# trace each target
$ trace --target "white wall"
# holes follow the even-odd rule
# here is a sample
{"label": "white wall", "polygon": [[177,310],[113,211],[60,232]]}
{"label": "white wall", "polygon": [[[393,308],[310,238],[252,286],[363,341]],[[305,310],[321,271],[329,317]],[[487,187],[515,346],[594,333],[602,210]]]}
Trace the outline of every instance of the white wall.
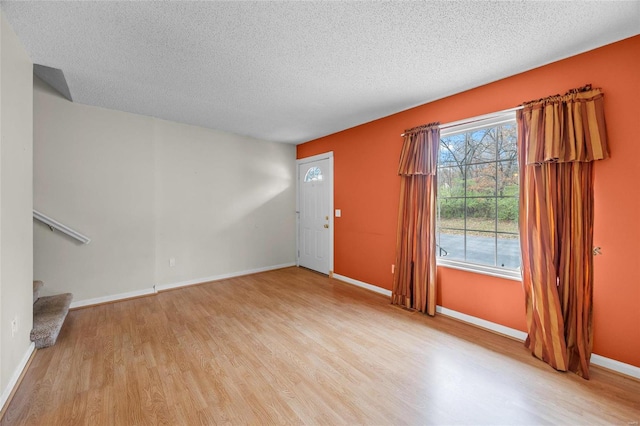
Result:
{"label": "white wall", "polygon": [[[87,245],[78,244],[40,225],[34,225],[35,277],[44,281],[49,292],[73,292],[75,301],[80,301],[151,290],[154,284],[169,285],[295,262],[295,146],[266,142],[202,128],[68,102],[36,78],[34,88],[34,206],[38,210],[89,236],[93,240]],[[168,266],[170,257],[175,258],[175,267]]]}
{"label": "white wall", "polygon": [[[32,196],[32,165],[33,143],[32,129],[33,101],[32,63],[5,18],[4,13],[0,13],[0,220],[0,390],[3,403],[21,371],[20,366],[31,349],[30,334],[32,326],[32,275],[33,271]],[[18,331],[12,336],[11,321],[17,317]]]}
{"label": "white wall", "polygon": [[[156,280],[158,284],[163,285],[295,262],[295,146],[263,142],[197,127],[156,120]],[[175,258],[175,267],[169,267],[169,258]]]}
{"label": "white wall", "polygon": [[153,287],[155,275],[154,268],[154,153],[152,137],[153,119],[116,111],[79,105],[67,101],[36,77],[34,83],[34,208],[91,238],[91,244],[84,245],[49,228],[38,222],[34,222],[34,276],[46,283],[42,294],[72,292],[76,300],[129,292]]}

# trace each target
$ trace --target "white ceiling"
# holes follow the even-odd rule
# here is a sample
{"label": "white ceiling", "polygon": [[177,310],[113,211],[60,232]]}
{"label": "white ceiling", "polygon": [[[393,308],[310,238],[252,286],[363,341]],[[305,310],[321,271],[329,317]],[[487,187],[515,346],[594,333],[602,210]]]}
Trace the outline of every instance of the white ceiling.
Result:
{"label": "white ceiling", "polygon": [[74,101],[237,133],[271,141],[301,143],[573,55],[640,33],[640,1],[493,2],[475,1],[441,2],[109,2],[1,2],[8,20],[35,63],[63,70]]}

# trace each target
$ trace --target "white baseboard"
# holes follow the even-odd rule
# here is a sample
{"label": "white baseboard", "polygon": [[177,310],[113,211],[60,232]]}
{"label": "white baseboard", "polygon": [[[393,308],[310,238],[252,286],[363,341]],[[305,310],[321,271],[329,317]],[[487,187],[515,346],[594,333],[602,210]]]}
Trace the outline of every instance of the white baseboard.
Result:
{"label": "white baseboard", "polygon": [[[524,342],[527,336],[527,333],[495,323],[465,314],[439,306],[437,306],[436,311],[442,314],[479,327],[511,337]],[[596,354],[592,353],[590,360],[590,364],[598,366],[635,378],[640,379],[640,367],[638,367]]]}
{"label": "white baseboard", "polygon": [[127,299],[148,295],[156,293],[153,287],[151,288],[145,289],[111,295],[95,298],[75,301],[70,304],[70,309],[95,305],[117,301]]}
{"label": "white baseboard", "polygon": [[[435,311],[441,314],[464,322],[479,327],[504,335],[511,337],[524,342],[527,336],[527,333],[489,321],[459,312],[441,306],[437,306]],[[590,363],[634,378],[640,379],[640,367],[638,367],[628,364],[596,354],[591,354]],[[333,277],[347,283],[368,289],[383,294],[390,296],[391,291],[356,280],[336,274]]]}
{"label": "white baseboard", "polygon": [[32,341],[16,369],[11,377],[11,378],[5,389],[4,389],[0,398],[0,411],[4,409],[5,404],[17,384],[19,379],[29,360],[31,356],[35,349],[35,345]]}
{"label": "white baseboard", "polygon": [[476,317],[452,310],[441,306],[436,306],[436,312],[472,325],[492,331],[500,334],[505,335],[524,342],[527,336],[527,333],[489,321]]}
{"label": "white baseboard", "polygon": [[356,286],[364,288],[371,291],[385,295],[391,297],[391,291],[386,289],[360,281],[344,276],[333,273],[333,278]]}
{"label": "white baseboard", "polygon": [[639,379],[640,379],[640,367],[638,367],[595,354],[592,354],[590,360],[591,364],[599,366],[622,374]]}
{"label": "white baseboard", "polygon": [[295,262],[264,267],[224,274],[200,278],[169,284],[160,284],[155,286],[156,291],[160,291],[209,282],[215,281],[247,275],[290,267],[297,266]]}
{"label": "white baseboard", "polygon": [[156,285],[150,288],[89,299],[71,302],[70,309],[78,308],[107,303],[148,295],[154,294],[159,291],[172,289],[196,284],[200,284],[213,281],[230,278],[289,267],[295,266],[295,262],[284,264],[276,265],[237,272],[201,278],[169,284]]}

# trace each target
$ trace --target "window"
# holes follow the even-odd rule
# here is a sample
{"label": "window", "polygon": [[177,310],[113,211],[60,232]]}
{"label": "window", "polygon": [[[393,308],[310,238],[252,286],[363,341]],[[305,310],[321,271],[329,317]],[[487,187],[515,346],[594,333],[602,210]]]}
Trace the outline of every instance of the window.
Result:
{"label": "window", "polygon": [[519,183],[517,157],[517,128],[514,112],[485,120],[443,129],[441,133],[438,167],[437,235],[436,235],[438,263],[451,266],[510,277],[520,277],[520,251],[518,225],[519,195]]}
{"label": "window", "polygon": [[322,170],[318,167],[310,167],[306,173],[304,178],[304,182],[321,181],[323,180]]}

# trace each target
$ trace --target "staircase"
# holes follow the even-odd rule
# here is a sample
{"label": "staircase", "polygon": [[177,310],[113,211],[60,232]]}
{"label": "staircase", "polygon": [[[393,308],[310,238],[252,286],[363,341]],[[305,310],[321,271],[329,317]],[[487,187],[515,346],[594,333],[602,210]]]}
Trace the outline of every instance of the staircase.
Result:
{"label": "staircase", "polygon": [[71,293],[58,294],[53,296],[39,297],[40,290],[43,286],[43,281],[33,281],[33,299],[34,303],[33,312],[33,328],[31,332],[31,339],[35,344],[35,348],[44,348],[54,345],[67,314],[73,297]]}

